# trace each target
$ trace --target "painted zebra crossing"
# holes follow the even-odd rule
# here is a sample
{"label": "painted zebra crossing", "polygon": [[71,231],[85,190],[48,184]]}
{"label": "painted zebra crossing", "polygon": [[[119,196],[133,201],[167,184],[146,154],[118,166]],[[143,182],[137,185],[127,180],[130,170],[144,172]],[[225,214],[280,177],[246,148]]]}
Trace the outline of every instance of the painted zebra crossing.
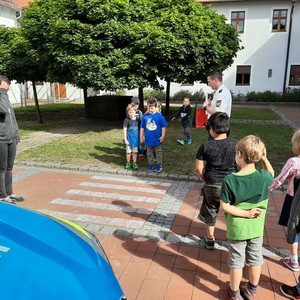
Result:
{"label": "painted zebra crossing", "polygon": [[193,183],[189,182],[151,179],[139,179],[132,177],[107,176],[95,175],[81,182],[76,186],[65,191],[63,197],[58,197],[54,198],[49,201],[50,207],[38,209],[42,212],[72,221],[93,232],[98,232],[102,234],[112,234],[130,237],[143,237],[149,239],[168,240],[172,234],[170,229],[175,218],[182,204],[189,189]]}

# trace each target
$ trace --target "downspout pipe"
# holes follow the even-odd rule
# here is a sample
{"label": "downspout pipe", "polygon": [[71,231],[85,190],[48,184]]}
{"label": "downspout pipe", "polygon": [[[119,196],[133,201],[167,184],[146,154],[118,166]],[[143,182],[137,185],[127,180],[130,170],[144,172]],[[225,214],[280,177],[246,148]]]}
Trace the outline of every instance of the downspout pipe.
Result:
{"label": "downspout pipe", "polygon": [[283,89],[283,94],[285,94],[286,90],[286,85],[288,69],[289,58],[290,46],[291,40],[292,28],[292,24],[294,8],[296,0],[292,0],[292,4],[290,16],[289,32],[288,35],[287,50],[286,55],[285,70],[284,74]]}

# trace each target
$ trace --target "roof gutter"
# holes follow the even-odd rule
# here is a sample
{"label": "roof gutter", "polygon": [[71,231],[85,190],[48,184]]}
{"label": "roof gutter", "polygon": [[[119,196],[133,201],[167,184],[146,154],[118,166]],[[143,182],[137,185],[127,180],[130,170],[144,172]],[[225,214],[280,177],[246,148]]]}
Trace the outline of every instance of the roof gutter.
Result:
{"label": "roof gutter", "polygon": [[286,56],[285,69],[284,75],[283,88],[283,95],[286,91],[286,84],[288,69],[289,58],[290,48],[291,38],[292,28],[293,14],[296,1],[297,0],[292,0],[292,6],[290,16],[290,21],[289,30],[287,46]]}

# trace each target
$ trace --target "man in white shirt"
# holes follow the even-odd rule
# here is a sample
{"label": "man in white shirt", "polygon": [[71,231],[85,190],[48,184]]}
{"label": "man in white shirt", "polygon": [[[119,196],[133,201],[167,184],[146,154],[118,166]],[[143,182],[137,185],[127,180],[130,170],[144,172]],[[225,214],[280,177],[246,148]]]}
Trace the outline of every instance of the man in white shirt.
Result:
{"label": "man in white shirt", "polygon": [[230,117],[231,113],[232,103],[232,97],[230,92],[228,88],[224,85],[221,72],[216,71],[214,72],[210,72],[207,77],[207,84],[215,91],[212,101],[211,99],[207,99],[203,104],[203,108],[207,111],[208,115],[208,118],[213,114],[217,112],[224,112]]}

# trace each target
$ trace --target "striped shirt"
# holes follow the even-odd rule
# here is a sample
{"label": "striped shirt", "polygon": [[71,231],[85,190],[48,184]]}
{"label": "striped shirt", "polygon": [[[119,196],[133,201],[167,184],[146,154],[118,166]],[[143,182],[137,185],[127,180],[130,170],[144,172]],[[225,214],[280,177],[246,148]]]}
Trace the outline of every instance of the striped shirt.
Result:
{"label": "striped shirt", "polygon": [[300,176],[300,155],[296,156],[298,157],[293,157],[289,159],[288,160],[282,169],[279,175],[275,178],[273,183],[269,188],[270,192],[271,191],[277,188],[283,184],[286,179],[287,181],[287,192],[290,196],[294,196],[294,179],[296,176]]}

